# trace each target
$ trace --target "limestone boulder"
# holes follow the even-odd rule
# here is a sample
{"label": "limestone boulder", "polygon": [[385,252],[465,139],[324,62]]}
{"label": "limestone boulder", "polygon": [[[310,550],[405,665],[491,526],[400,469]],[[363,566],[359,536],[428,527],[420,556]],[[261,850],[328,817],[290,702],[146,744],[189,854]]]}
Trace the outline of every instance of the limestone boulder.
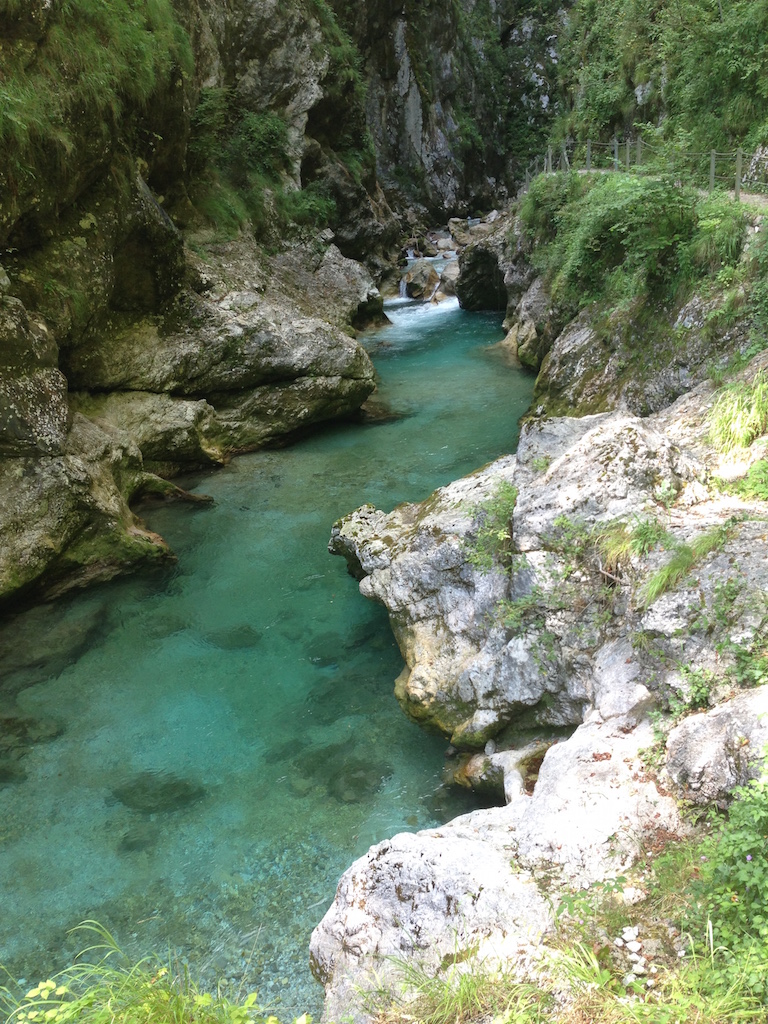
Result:
{"label": "limestone boulder", "polygon": [[456,293],[462,308],[472,311],[481,310],[506,310],[508,302],[508,294],[502,267],[502,256],[504,249],[504,237],[499,231],[492,232],[499,225],[489,225],[488,238],[480,242],[476,242],[462,250],[459,255],[459,275],[456,285]]}
{"label": "limestone boulder", "polygon": [[655,780],[645,769],[641,751],[654,743],[653,728],[647,718],[638,723],[636,717],[619,715],[605,720],[596,712],[565,741],[553,744],[545,754],[532,797],[518,797],[506,809],[511,818],[510,830],[518,863],[531,869],[538,867],[555,868],[570,885],[586,886],[600,879],[618,876],[634,862],[644,842],[654,835],[685,834],[685,828],[674,797],[660,789]]}
{"label": "limestone boulder", "polygon": [[360,992],[373,986],[398,988],[397,967],[389,958],[407,960],[435,973],[452,962],[478,958],[488,966],[517,957],[525,949],[536,948],[552,922],[552,908],[530,877],[512,868],[509,824],[499,811],[464,816],[442,828],[416,834],[400,834],[375,846],[344,873],[333,904],[312,935],[310,954],[313,973],[326,986],[326,1019],[362,1022],[370,1019]]}
{"label": "limestone boulder", "polygon": [[406,293],[411,298],[430,298],[439,285],[440,279],[433,264],[425,259],[417,260],[408,267],[404,276]]}
{"label": "limestone boulder", "polygon": [[459,276],[459,266],[457,260],[452,260],[443,267],[440,276],[440,290],[446,295],[456,295],[456,286]]}
{"label": "limestone boulder", "polygon": [[674,494],[681,502],[697,500],[704,492],[701,482],[706,474],[706,467],[683,451],[649,423],[637,418],[617,415],[605,419],[591,418],[531,424],[521,445],[525,459],[530,458],[530,445],[550,435],[562,441],[562,431],[572,441],[559,456],[548,443],[544,446],[551,460],[544,472],[533,477],[520,490],[513,517],[513,533],[516,549],[525,553],[553,547],[558,543],[558,532],[565,528],[564,518],[578,521],[585,526],[628,517],[645,509],[660,494]]}
{"label": "limestone boulder", "polygon": [[361,327],[383,319],[383,301],[370,273],[362,263],[343,256],[337,245],[331,244],[318,255],[310,246],[293,246],[274,258],[272,273],[278,278],[282,289],[291,294],[293,300],[305,315],[321,319],[342,328],[349,325]]}
{"label": "limestone boulder", "polygon": [[320,320],[307,318],[263,302],[258,292],[238,291],[227,294],[218,304],[188,297],[184,309],[157,320],[148,318],[122,327],[116,322],[107,345],[99,339],[88,339],[68,352],[64,369],[73,389],[165,392],[183,396],[209,397],[215,394],[235,392],[279,381],[336,377],[367,382],[368,393],[373,390],[373,369],[364,350],[340,330]]}
{"label": "limestone boulder", "polygon": [[191,466],[217,465],[224,461],[225,453],[219,439],[221,432],[216,423],[215,410],[204,400],[193,400],[146,392],[130,391],[91,395],[85,392],[74,393],[69,397],[72,408],[86,416],[98,425],[110,426],[129,436],[139,446],[145,467],[150,463],[176,463]]}
{"label": "limestone boulder", "polygon": [[[371,1020],[371,1013],[360,993],[372,988],[402,994],[404,979],[397,972],[397,961],[416,963],[429,974],[439,974],[448,964],[481,962],[489,968],[502,961],[507,972],[534,958],[542,938],[552,926],[559,886],[569,889],[620,875],[636,857],[644,837],[686,833],[675,800],[660,790],[644,768],[639,751],[653,739],[649,723],[637,729],[622,716],[604,723],[597,715],[566,740],[548,747],[532,795],[512,788],[507,806],[472,812],[435,829],[412,835],[404,833],[373,847],[342,876],[332,906],[311,936],[311,968],[326,990],[325,1019]],[[510,768],[521,751],[508,751]],[[538,878],[546,879],[540,891]]]}
{"label": "limestone boulder", "polygon": [[666,747],[666,769],[677,789],[688,800],[702,804],[726,804],[732,790],[759,776],[763,769],[768,738],[768,686],[764,685],[744,693],[709,711],[688,716],[670,732]]}
{"label": "limestone boulder", "polygon": [[20,457],[0,461],[0,603],[21,590],[51,597],[77,585],[108,579],[129,567],[170,559],[170,552],[161,538],[146,529],[129,508],[126,500],[142,472],[140,452],[123,437],[106,432],[76,413],[62,455]]}

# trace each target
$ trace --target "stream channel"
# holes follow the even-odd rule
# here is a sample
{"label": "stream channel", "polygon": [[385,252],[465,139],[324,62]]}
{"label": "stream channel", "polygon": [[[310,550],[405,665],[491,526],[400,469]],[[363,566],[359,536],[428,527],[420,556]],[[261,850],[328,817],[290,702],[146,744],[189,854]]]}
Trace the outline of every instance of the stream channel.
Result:
{"label": "stream channel", "polygon": [[214,506],[170,505],[150,508],[144,517],[179,556],[170,572],[132,577],[29,611],[0,633],[3,678],[0,699],[0,960],[23,985],[47,977],[92,940],[66,931],[89,917],[103,923],[131,956],[174,953],[205,984],[221,978],[230,996],[258,989],[260,1001],[286,1021],[305,1010],[319,1018],[323,994],[308,969],[309,934],[331,903],[339,875],[372,844],[401,831],[431,827],[473,807],[469,794],[443,783],[445,740],[424,733],[403,716],[391,692],[402,663],[383,609],[362,599],[342,560],[326,553],[332,521],[366,501],[387,509],[404,500],[422,500],[436,488],[516,448],[518,420],[531,400],[533,377],[504,363],[489,347],[503,337],[498,314],[466,314],[452,298],[436,306],[397,300],[387,305],[392,324],[362,338],[380,374],[379,398],[402,416],[381,425],[335,425],[290,448],[241,456],[221,471],[182,482],[215,498]]}

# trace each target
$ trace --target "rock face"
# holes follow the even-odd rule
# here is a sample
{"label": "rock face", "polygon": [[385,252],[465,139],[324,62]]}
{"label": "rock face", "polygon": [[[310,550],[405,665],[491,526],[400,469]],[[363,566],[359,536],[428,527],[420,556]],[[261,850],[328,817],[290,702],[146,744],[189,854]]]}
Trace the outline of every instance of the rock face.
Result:
{"label": "rock face", "polygon": [[[657,494],[668,491],[683,501],[695,500],[704,491],[697,479],[705,470],[642,420],[617,416],[553,421],[524,428],[518,453],[441,490],[421,506],[401,506],[388,516],[367,506],[335,525],[330,550],[344,554],[362,575],[361,593],[386,605],[407,666],[396,685],[397,698],[410,716],[449,735],[453,744],[480,747],[511,723],[577,725],[601,687],[601,655],[617,597],[604,591],[606,579],[577,554],[593,530],[654,510]],[[469,560],[476,532],[501,482],[516,486],[519,492],[511,523],[512,570],[474,568]],[[552,463],[538,472],[531,467],[544,457]]]}
{"label": "rock face", "polygon": [[[387,957],[416,963],[431,975],[448,964],[478,958],[488,969],[501,962],[507,971],[536,954],[536,948],[553,923],[552,893],[557,877],[567,885],[583,885],[621,873],[636,857],[641,836],[664,835],[684,830],[674,799],[662,793],[644,770],[637,751],[653,739],[649,723],[633,730],[633,721],[622,715],[604,720],[597,713],[567,741],[553,745],[544,758],[532,798],[520,792],[506,806],[469,813],[436,830],[399,835],[374,847],[347,870],[339,884],[334,903],[313,933],[310,950],[313,971],[326,988],[326,1019],[370,1020],[360,993],[373,986],[396,991],[402,980]],[[541,869],[549,881],[546,895],[536,881]]]}
{"label": "rock face", "polygon": [[[540,876],[551,896],[561,884],[582,886],[623,873],[647,841],[683,835],[686,829],[672,791],[695,801],[726,803],[733,788],[758,774],[765,755],[766,686],[738,694],[761,656],[766,613],[762,598],[768,586],[764,536],[765,510],[707,490],[708,472],[718,462],[707,438],[706,413],[712,402],[712,386],[703,383],[668,409],[645,419],[617,413],[527,422],[516,454],[435,492],[425,503],[401,506],[388,514],[367,505],[336,523],[330,546],[360,579],[361,594],[384,603],[407,665],[395,690],[406,713],[448,736],[460,753],[459,781],[496,793],[506,806],[471,813],[438,830],[395,839],[371,850],[342,879],[334,904],[312,937],[313,966],[326,987],[329,1019],[347,1012],[366,1020],[350,994],[377,972],[380,983],[393,992],[398,980],[379,958],[390,954],[414,959],[439,974],[454,904],[435,914],[435,902],[453,883],[435,874],[435,851],[448,843],[461,850],[463,893],[502,891],[528,901],[530,920],[546,930],[548,921],[535,911]],[[459,950],[478,945],[488,963],[498,954],[514,965],[507,939],[531,956],[531,937],[508,927],[509,907],[500,900],[497,933],[488,930],[487,914],[462,905]],[[668,735],[663,786],[647,769],[646,751],[657,741],[648,713],[680,715],[725,700],[716,709],[684,717]],[[513,485],[518,494],[505,524],[498,519],[499,498]],[[488,843],[506,850],[504,867],[487,861]],[[498,538],[490,563],[482,544],[489,534]],[[753,378],[765,359],[757,357],[743,376]],[[676,558],[685,568],[669,573]]]}
{"label": "rock face", "polygon": [[510,862],[511,847],[508,831],[493,827],[493,815],[467,815],[436,831],[399,835],[375,846],[349,868],[340,881],[335,902],[313,934],[310,952],[312,971],[331,993],[325,1005],[328,1019],[368,1020],[359,988],[370,989],[374,964],[381,983],[396,985],[397,969],[384,958],[413,959],[428,970],[437,970],[443,961],[461,960],[474,950],[486,963],[519,954],[521,949],[537,945],[550,925],[553,911],[528,875],[513,872]]}
{"label": "rock face", "polygon": [[519,138],[534,133],[551,115],[547,84],[557,61],[556,40],[562,15],[559,5],[547,2],[522,14],[517,4],[502,2],[487,6],[466,0],[439,4],[431,0],[413,0],[344,4],[339,0],[332,4],[364,57],[367,83],[366,121],[374,143],[378,174],[388,194],[401,193],[424,204],[434,219],[442,220],[446,213],[473,213],[476,206],[490,206],[504,196],[520,158]]}
{"label": "rock face", "polygon": [[[350,330],[381,315],[381,299],[367,268],[342,254],[331,232],[304,239],[265,267],[255,238],[247,234],[204,254],[188,250],[179,227],[194,223],[187,191],[190,129],[201,88],[234,87],[242,109],[273,112],[288,131],[283,171],[288,189],[302,185],[306,153],[322,139],[321,158],[312,165],[314,177],[337,173],[338,118],[323,129],[313,114],[323,104],[338,102],[362,121],[362,107],[335,95],[339,74],[328,54],[328,26],[304,3],[284,7],[272,2],[201,5],[189,0],[177,5],[178,25],[148,20],[147,51],[166,53],[146,82],[153,92],[132,108],[132,83],[120,82],[122,118],[78,99],[77,86],[63,88],[54,138],[43,139],[33,154],[23,139],[0,158],[0,238],[9,247],[0,279],[0,467],[7,496],[0,514],[0,602],[21,591],[49,594],[77,582],[100,578],[168,551],[142,528],[126,503],[144,490],[172,491],[147,471],[169,476],[185,467],[209,465],[358,408],[374,387],[372,366]],[[77,50],[79,28],[55,5],[42,4],[15,16],[1,65],[22,55],[26,74],[57,60],[54,33],[71,32]],[[341,175],[337,207],[356,208],[337,240],[348,248],[385,249],[397,226],[374,180],[367,189]],[[108,36],[114,17],[105,12],[103,30]]]}
{"label": "rock face", "polygon": [[744,693],[711,711],[689,716],[673,729],[667,740],[667,770],[674,783],[684,792],[687,799],[704,804],[724,804],[735,787],[745,784],[760,774],[762,754],[768,741],[768,686],[762,686],[753,692]]}

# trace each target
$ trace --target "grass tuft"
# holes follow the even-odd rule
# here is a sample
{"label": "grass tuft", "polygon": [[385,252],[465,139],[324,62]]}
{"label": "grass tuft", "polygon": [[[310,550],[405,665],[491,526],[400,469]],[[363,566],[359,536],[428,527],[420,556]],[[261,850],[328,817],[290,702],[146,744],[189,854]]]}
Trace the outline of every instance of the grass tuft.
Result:
{"label": "grass tuft", "polygon": [[726,453],[746,448],[757,438],[768,430],[768,380],[764,371],[760,370],[750,383],[738,382],[727,385],[720,393],[711,411],[709,419],[709,431],[712,441],[721,452]]}
{"label": "grass tuft", "polygon": [[[0,988],[0,1012],[5,1014],[5,1024],[279,1024],[277,1018],[265,1015],[258,1005],[256,993],[251,993],[236,1002],[221,995],[202,991],[191,978],[186,968],[148,958],[133,964],[128,961],[109,932],[98,921],[84,921],[76,930],[95,936],[96,942],[83,950],[75,964],[23,993],[16,994],[7,987]],[[309,1024],[309,1018],[303,1015],[295,1024]]]}

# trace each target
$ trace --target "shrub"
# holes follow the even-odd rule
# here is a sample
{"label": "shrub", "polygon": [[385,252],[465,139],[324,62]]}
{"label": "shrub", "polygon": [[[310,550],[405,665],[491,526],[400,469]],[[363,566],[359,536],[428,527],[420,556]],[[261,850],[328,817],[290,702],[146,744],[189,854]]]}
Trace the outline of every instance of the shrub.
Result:
{"label": "shrub", "polygon": [[768,776],[764,770],[762,776],[737,791],[728,816],[719,833],[704,845],[700,877],[693,887],[695,899],[689,914],[689,925],[701,932],[709,929],[713,955],[719,963],[726,984],[737,978],[745,989],[764,998],[768,995],[768,862],[765,851],[768,834]]}
{"label": "shrub", "polygon": [[509,482],[501,480],[497,483],[493,494],[490,499],[474,508],[472,513],[479,518],[475,538],[467,547],[467,559],[471,565],[485,572],[489,571],[499,564],[506,565],[511,557],[511,520],[517,498],[517,488]]}

